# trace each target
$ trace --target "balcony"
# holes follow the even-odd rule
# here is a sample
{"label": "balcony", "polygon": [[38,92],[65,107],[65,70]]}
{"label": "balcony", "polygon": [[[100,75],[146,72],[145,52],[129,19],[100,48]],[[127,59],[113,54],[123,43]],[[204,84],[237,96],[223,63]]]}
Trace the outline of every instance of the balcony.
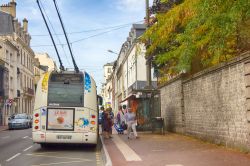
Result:
{"label": "balcony", "polygon": [[23,95],[34,96],[34,90],[30,88],[26,88],[28,87],[24,88],[23,93],[25,94]]}
{"label": "balcony", "polygon": [[[138,81],[134,82],[129,88],[128,86],[128,95],[130,95],[137,92],[141,92],[145,91],[145,87],[147,86],[147,82],[145,81]],[[156,81],[152,81],[152,85],[154,89],[157,87],[157,83]]]}

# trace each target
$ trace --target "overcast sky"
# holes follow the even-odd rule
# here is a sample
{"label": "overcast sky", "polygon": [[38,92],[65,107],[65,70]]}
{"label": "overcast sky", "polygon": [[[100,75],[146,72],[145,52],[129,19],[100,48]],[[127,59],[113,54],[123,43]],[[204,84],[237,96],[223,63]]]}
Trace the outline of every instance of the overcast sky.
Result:
{"label": "overcast sky", "polygon": [[[116,59],[117,55],[107,52],[108,49],[118,53],[122,44],[126,39],[131,28],[132,23],[142,23],[145,16],[145,0],[57,0],[57,1],[70,42],[72,42],[73,53],[78,67],[86,71],[92,75],[96,81],[98,88],[98,92],[100,89],[101,83],[104,82],[103,75],[103,65]],[[36,0],[16,0],[17,4],[17,17],[20,22],[23,18],[27,18],[29,22],[28,30],[32,37],[31,45],[34,52],[46,52],[56,61],[58,68],[59,65],[57,57],[47,30],[36,2]],[[62,34],[62,29],[53,4],[53,0],[40,0],[47,16],[49,19],[52,25],[51,29],[52,33]],[[64,66],[67,68],[73,68],[71,57],[66,45],[57,45]],[[65,44],[66,41],[63,35],[58,35],[53,37],[57,44]],[[12,0],[1,0],[0,4],[9,3]]]}

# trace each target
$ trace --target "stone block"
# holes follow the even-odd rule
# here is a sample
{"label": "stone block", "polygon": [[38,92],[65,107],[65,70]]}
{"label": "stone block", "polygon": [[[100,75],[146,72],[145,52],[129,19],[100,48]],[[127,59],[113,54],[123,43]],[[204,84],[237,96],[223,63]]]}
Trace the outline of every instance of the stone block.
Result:
{"label": "stone block", "polygon": [[250,75],[245,75],[245,85],[250,87]]}
{"label": "stone block", "polygon": [[247,120],[249,124],[250,122],[250,110],[248,110],[247,113]]}
{"label": "stone block", "polygon": [[249,87],[247,88],[246,89],[246,98],[248,99],[249,98],[250,100],[250,87]]}
{"label": "stone block", "polygon": [[246,100],[247,110],[249,110],[250,112],[250,99],[248,99]]}
{"label": "stone block", "polygon": [[244,67],[244,74],[250,74],[250,60],[249,62],[245,62]]}

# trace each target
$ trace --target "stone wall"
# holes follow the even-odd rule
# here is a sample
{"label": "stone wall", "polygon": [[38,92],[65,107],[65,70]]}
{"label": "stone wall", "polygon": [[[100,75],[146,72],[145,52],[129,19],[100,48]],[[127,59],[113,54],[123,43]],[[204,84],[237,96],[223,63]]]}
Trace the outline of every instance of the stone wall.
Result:
{"label": "stone wall", "polygon": [[165,119],[166,130],[178,132],[193,136],[218,144],[223,144],[227,146],[250,150],[250,88],[250,52],[238,57],[231,61],[206,70],[196,74],[189,78],[180,77],[177,79],[171,81],[161,88],[161,101],[162,115]]}
{"label": "stone wall", "polygon": [[183,78],[179,77],[175,79],[170,81],[167,85],[161,88],[161,114],[163,118],[164,116],[164,120],[166,128],[169,131],[178,132],[182,133],[183,131],[183,116],[182,114],[183,110],[183,106],[182,87],[182,79]]}

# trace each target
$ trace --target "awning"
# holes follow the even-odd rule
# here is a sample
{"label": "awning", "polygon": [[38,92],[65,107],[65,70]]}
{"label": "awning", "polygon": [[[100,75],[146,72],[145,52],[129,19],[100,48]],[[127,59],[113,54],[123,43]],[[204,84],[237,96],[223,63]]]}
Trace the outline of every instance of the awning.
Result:
{"label": "awning", "polygon": [[121,103],[127,100],[131,99],[135,99],[137,97],[133,94],[130,95],[126,97],[126,98],[119,102]]}

